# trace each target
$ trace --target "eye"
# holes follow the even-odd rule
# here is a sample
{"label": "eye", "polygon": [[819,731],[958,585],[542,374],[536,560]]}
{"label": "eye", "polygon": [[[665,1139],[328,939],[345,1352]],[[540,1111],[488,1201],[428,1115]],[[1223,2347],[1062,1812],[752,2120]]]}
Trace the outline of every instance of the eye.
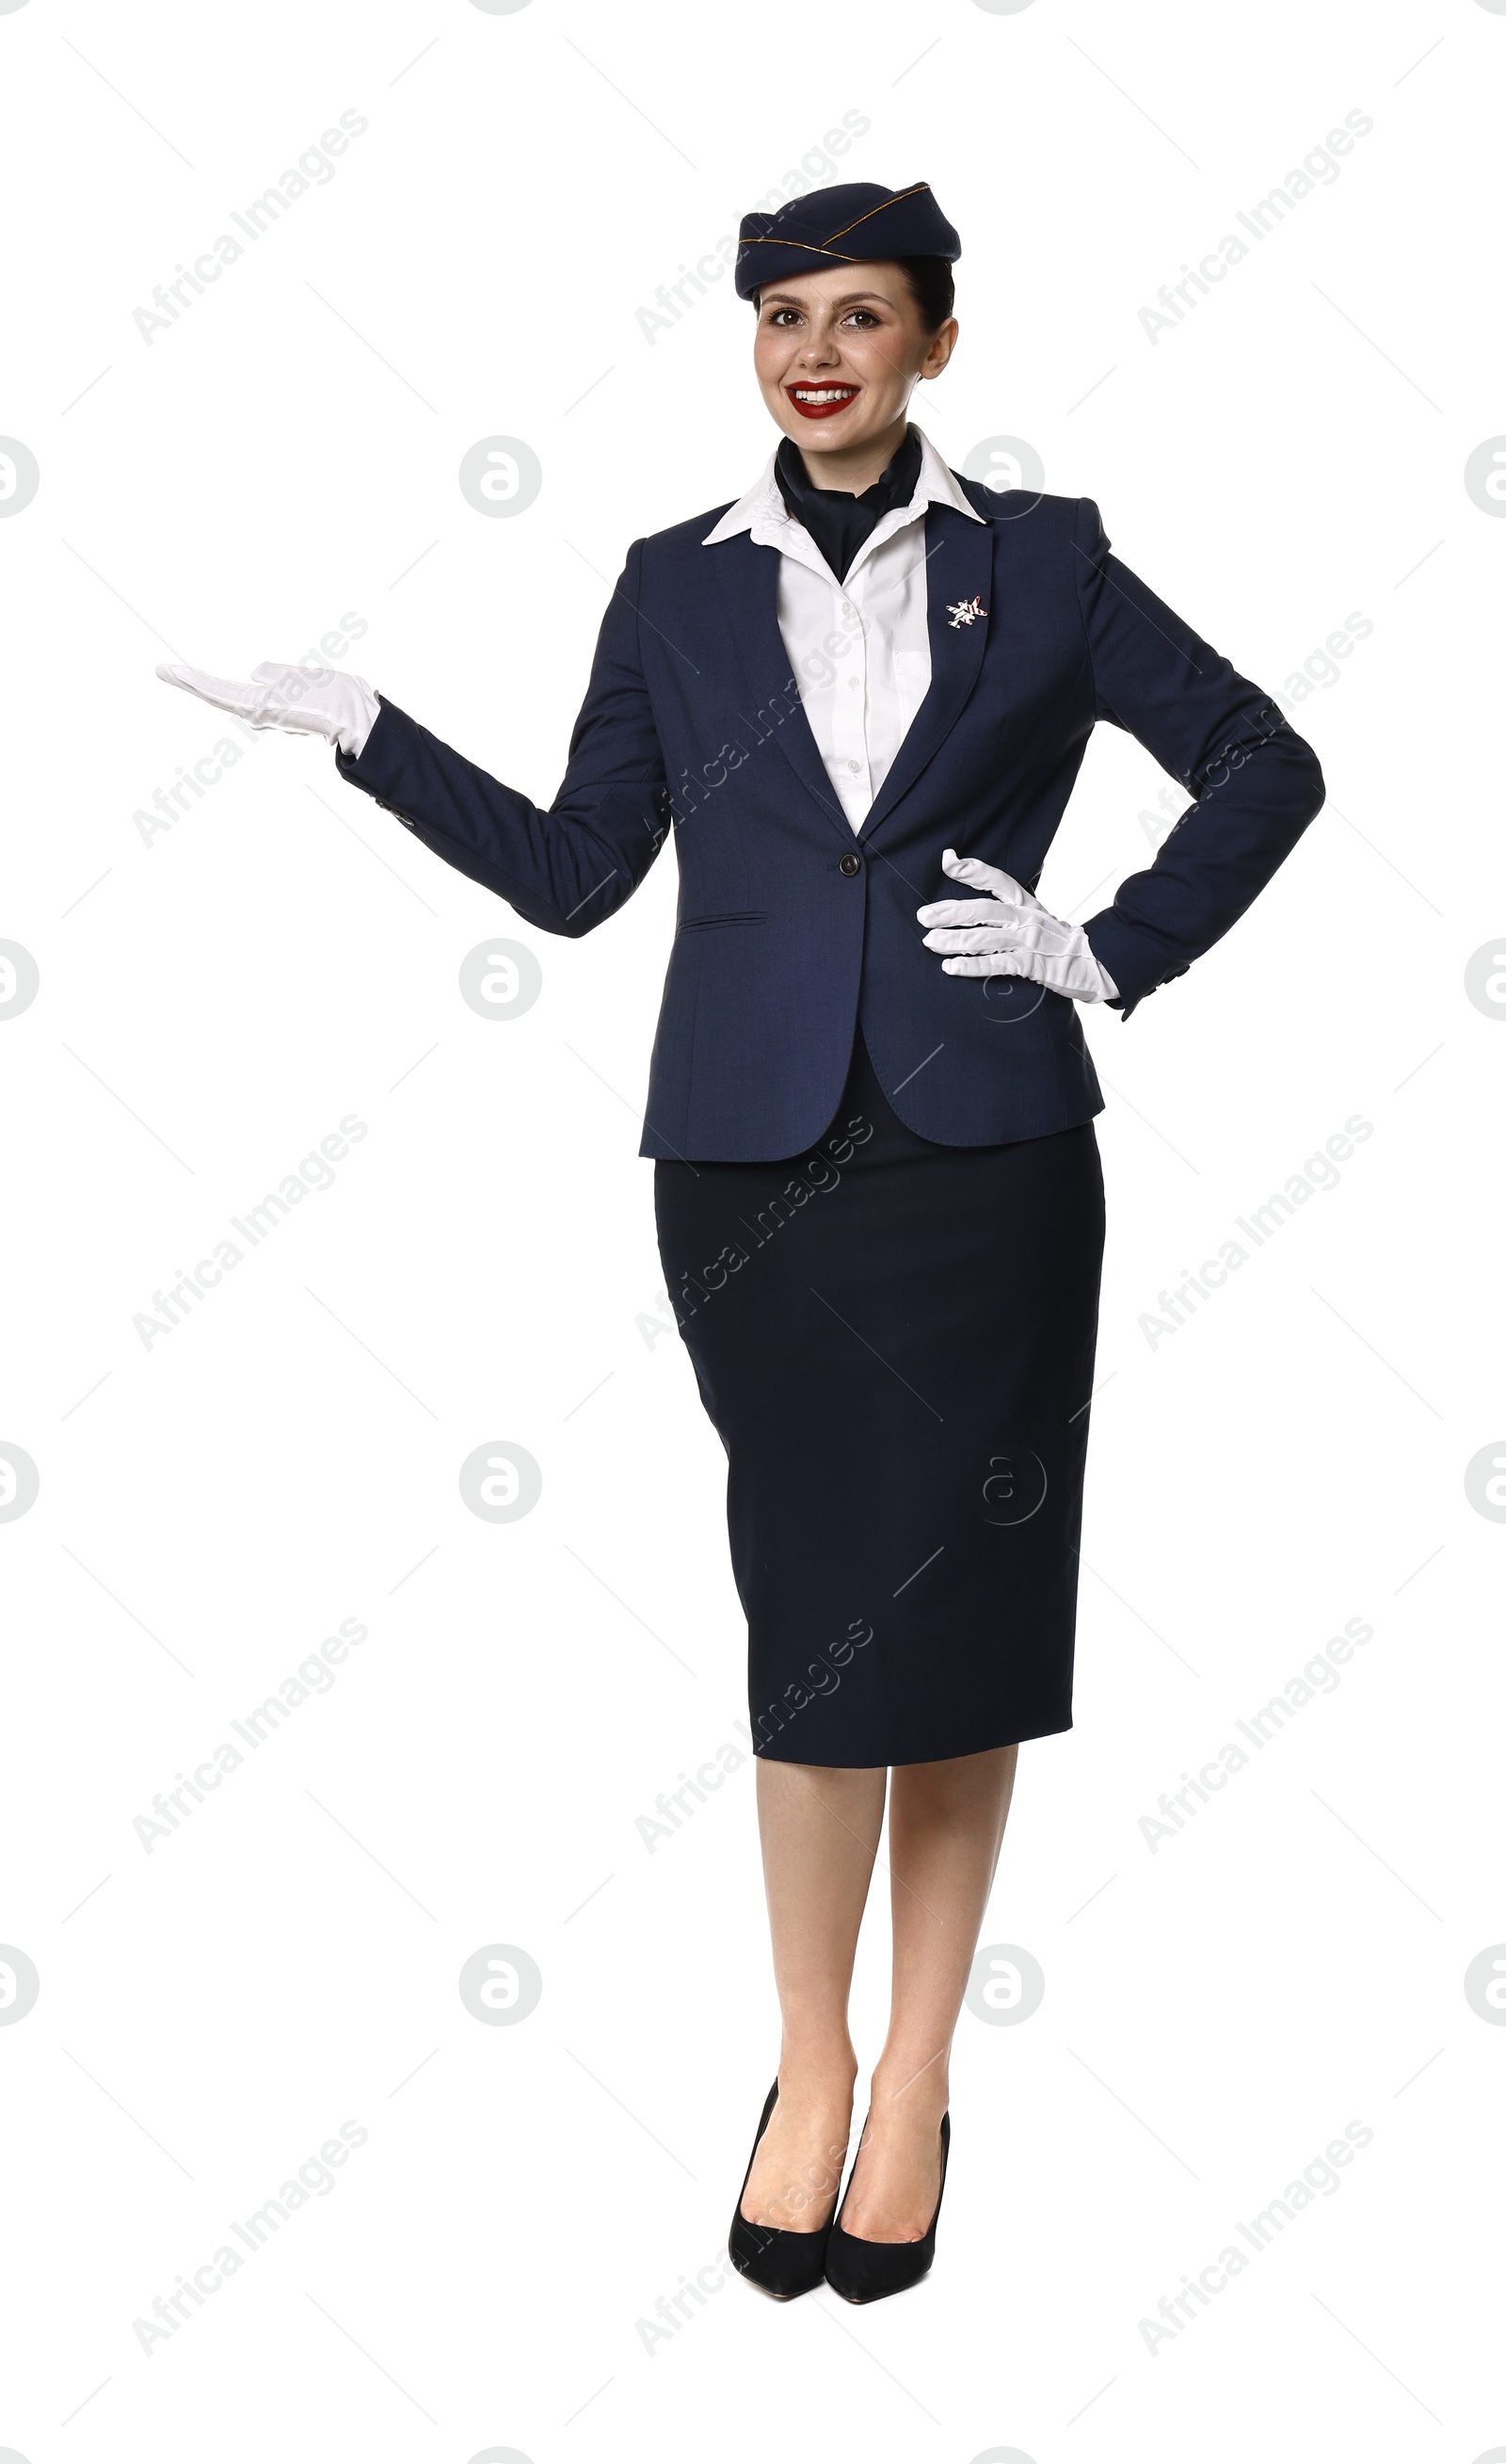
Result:
{"label": "eye", "polygon": [[862,309],[851,311],[845,321],[868,327],[877,327],[881,320],[873,312]]}
{"label": "eye", "polygon": [[768,320],[770,325],[777,327],[783,325],[786,320],[798,321],[798,313],[791,308],[780,308],[772,312]]}

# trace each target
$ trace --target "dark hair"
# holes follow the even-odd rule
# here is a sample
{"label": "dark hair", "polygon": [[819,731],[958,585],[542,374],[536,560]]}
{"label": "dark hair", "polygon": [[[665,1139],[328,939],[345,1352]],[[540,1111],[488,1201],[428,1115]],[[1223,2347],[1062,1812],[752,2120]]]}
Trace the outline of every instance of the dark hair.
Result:
{"label": "dark hair", "polygon": [[923,255],[897,260],[902,266],[919,312],[925,332],[933,336],[952,315],[954,306],[954,286],[951,265],[946,258]]}
{"label": "dark hair", "polygon": [[[922,255],[892,260],[901,265],[927,335],[934,335],[952,315],[954,307],[954,288],[951,265],[947,259],[931,255]],[[751,295],[755,313],[761,308],[761,291]]]}

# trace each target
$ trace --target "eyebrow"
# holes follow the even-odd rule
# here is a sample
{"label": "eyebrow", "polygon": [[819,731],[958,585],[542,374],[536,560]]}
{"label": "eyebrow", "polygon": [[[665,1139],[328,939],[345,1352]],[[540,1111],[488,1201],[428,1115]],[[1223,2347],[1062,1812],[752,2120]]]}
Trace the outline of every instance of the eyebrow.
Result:
{"label": "eyebrow", "polygon": [[[868,300],[877,300],[887,307],[894,304],[889,296],[873,289],[843,295],[828,304],[840,308]],[[782,294],[767,288],[761,292],[761,300],[766,304],[772,301],[802,308],[808,304],[796,295]]]}

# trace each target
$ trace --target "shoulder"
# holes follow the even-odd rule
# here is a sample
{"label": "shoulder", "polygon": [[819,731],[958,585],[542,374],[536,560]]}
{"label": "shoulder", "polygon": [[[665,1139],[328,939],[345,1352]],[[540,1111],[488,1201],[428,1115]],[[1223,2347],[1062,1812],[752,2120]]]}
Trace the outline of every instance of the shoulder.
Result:
{"label": "shoulder", "polygon": [[1001,492],[953,470],[951,476],[972,508],[1000,529],[1025,525],[1023,536],[1069,544],[1075,538],[1092,538],[1101,524],[1097,505],[1091,498],[1059,495],[1021,489]]}
{"label": "shoulder", "polygon": [[692,517],[639,539],[629,552],[629,569],[637,575],[641,587],[656,595],[670,594],[678,600],[709,584],[718,560],[748,544],[745,537],[709,548],[704,544],[716,524],[739,500],[734,497]]}
{"label": "shoulder", "polygon": [[673,560],[694,549],[698,551],[709,532],[739,499],[733,497],[698,516],[645,537],[638,544],[643,555],[655,561]]}

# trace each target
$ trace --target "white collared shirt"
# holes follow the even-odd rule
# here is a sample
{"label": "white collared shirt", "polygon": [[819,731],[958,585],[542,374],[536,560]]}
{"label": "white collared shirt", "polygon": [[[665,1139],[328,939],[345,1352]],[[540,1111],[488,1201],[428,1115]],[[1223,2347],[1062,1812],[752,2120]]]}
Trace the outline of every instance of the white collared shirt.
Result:
{"label": "white collared shirt", "polygon": [[931,672],[924,516],[930,501],[946,503],[974,521],[982,520],[931,444],[917,429],[922,450],[921,471],[912,500],[883,515],[842,583],[837,582],[805,527],[789,514],[778,487],[773,454],[759,479],[720,519],[702,544],[712,546],[746,530],[754,541],[780,550],[776,620],[817,745],[837,797],[854,831],[860,830],[928,689]]}

